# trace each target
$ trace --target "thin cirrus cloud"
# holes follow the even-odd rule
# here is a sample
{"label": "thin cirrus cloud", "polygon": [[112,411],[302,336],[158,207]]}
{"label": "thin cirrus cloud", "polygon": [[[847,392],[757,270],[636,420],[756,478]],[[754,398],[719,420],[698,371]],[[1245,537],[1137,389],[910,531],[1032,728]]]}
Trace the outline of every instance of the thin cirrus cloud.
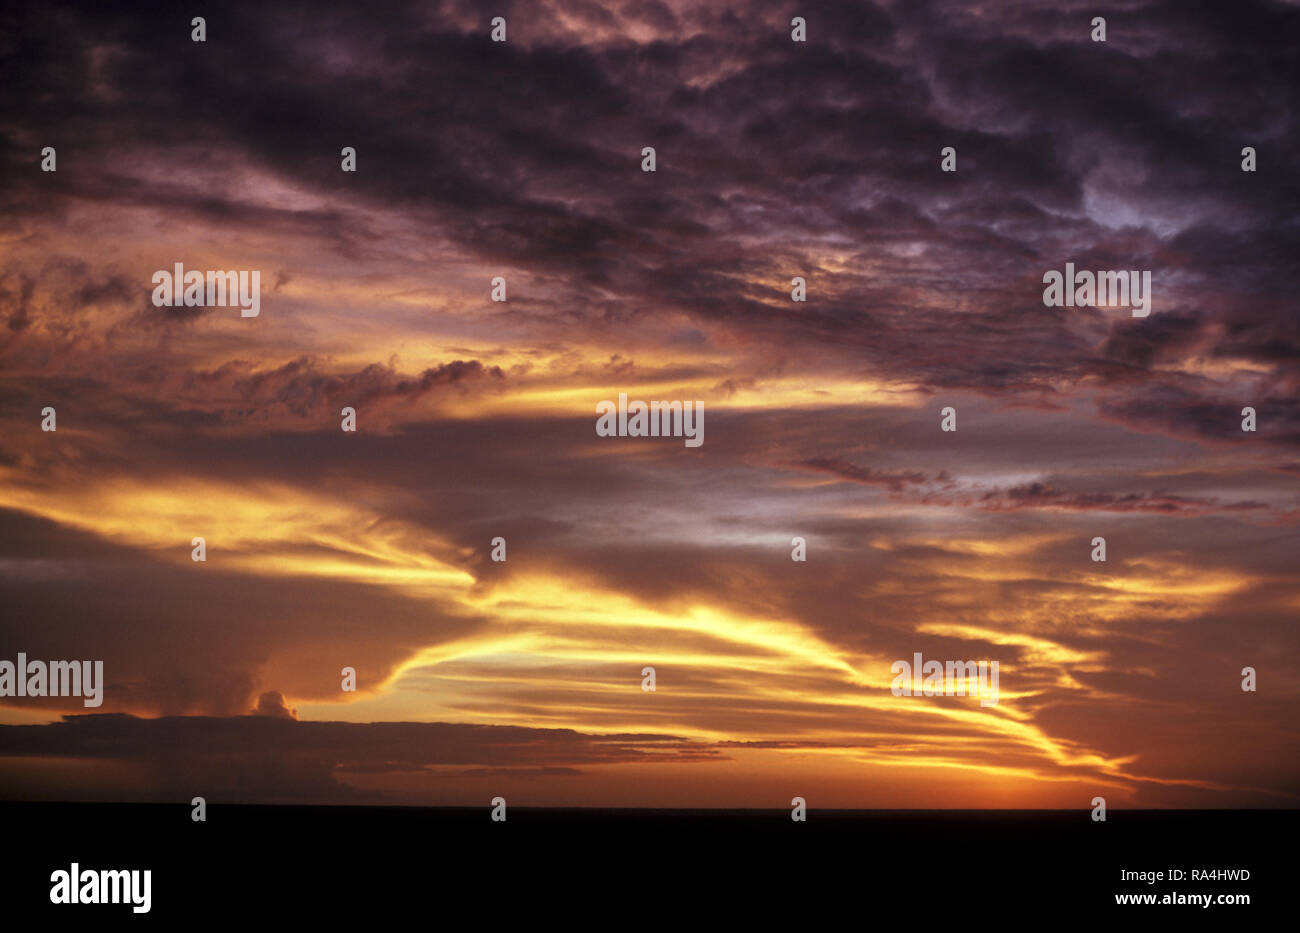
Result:
{"label": "thin cirrus cloud", "polygon": [[[1294,9],[1139,3],[1115,12],[1105,46],[1086,40],[1091,11],[1076,5],[865,4],[809,13],[809,43],[788,42],[789,11],[777,3],[505,4],[510,41],[494,45],[470,4],[281,5],[233,4],[209,15],[206,44],[166,5],[6,12],[5,71],[18,76],[2,115],[0,327],[0,646],[34,656],[105,660],[105,706],[92,716],[72,699],[5,700],[0,737],[6,794],[137,798],[145,787],[185,793],[204,780],[233,799],[477,804],[505,785],[538,804],[781,805],[795,792],[837,806],[1082,806],[1097,792],[1140,806],[1294,806],[1294,668],[1298,330],[1289,308],[1297,191],[1278,167],[1296,162]],[[595,437],[594,404],[618,396],[703,400],[705,446]],[[1041,275],[1069,261],[1084,269],[1153,269],[1153,314],[1042,306]],[[263,313],[152,307],[150,275],[179,261],[191,269],[261,269]],[[924,657],[1000,661],[1001,702],[890,695],[892,661]],[[1259,147],[1261,171],[1239,172],[1240,146]],[[58,147],[57,173],[34,168],[42,146]],[[1262,671],[1259,694],[1239,690],[1245,665]],[[938,172],[939,149],[957,148],[959,172]],[[359,172],[339,171],[341,146],[357,147]],[[937,430],[945,405],[959,409],[958,433]],[[1243,405],[1259,411],[1258,433],[1239,431]],[[809,301],[789,302],[792,276],[807,278]],[[657,147],[659,171],[638,171],[644,145]],[[359,432],[339,431],[341,407],[357,409]],[[208,563],[189,560],[194,535],[208,539]],[[338,689],[343,666],[359,671],[355,695]],[[58,432],[41,432],[37,412],[57,408]],[[509,301],[488,300],[495,275],[508,279]],[[808,540],[807,563],[788,559],[793,536]],[[1109,542],[1107,563],[1088,560],[1095,535]],[[487,558],[493,537],[508,539],[506,563]],[[657,668],[657,692],[639,689],[644,665]]]}

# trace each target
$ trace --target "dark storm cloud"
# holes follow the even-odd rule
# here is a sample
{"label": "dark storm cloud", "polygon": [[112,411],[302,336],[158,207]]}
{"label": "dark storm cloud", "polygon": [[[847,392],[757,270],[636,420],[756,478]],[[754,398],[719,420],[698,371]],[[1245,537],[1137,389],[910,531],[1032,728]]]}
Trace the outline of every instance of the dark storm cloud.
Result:
{"label": "dark storm cloud", "polygon": [[[844,461],[824,458],[815,458],[802,462],[800,466],[817,471],[824,472],[858,483],[884,486],[896,492],[901,490],[907,485],[923,484],[933,480],[920,471],[910,471],[898,473],[888,473],[858,466]],[[939,482],[949,479],[945,474],[940,474],[932,479]]]}
{"label": "dark storm cloud", "polygon": [[[799,463],[800,467],[826,473],[854,483],[885,488],[896,495],[913,486],[912,498],[929,503],[967,504],[994,510],[1029,508],[1058,508],[1074,510],[1127,511],[1156,511],[1168,513],[1193,513],[1221,509],[1229,511],[1268,510],[1268,504],[1253,501],[1221,502],[1212,498],[1187,496],[1156,491],[1123,493],[1061,489],[1045,482],[1035,482],[979,493],[967,491],[964,495],[947,471],[941,471],[931,476],[919,471],[891,472],[874,470],[836,459],[815,458]],[[914,487],[928,487],[922,491]]]}
{"label": "dark storm cloud", "polygon": [[3,289],[0,293],[0,311],[6,319],[6,325],[10,331],[19,332],[30,326],[30,302],[35,286],[35,280],[22,275],[16,283],[4,282]]}
{"label": "dark storm cloud", "polygon": [[242,403],[264,410],[280,409],[297,416],[333,414],[339,403],[378,406],[388,402],[410,403],[427,395],[450,389],[473,387],[475,383],[503,380],[504,374],[499,367],[488,367],[476,360],[458,360],[427,369],[414,378],[405,378],[386,365],[373,364],[357,372],[342,375],[322,370],[317,363],[307,358],[300,358],[273,370],[253,371],[252,366],[235,361],[212,372],[194,372],[187,375],[185,389],[200,387],[203,391],[235,398]]}
{"label": "dark storm cloud", "polygon": [[[343,761],[385,760],[392,768],[433,764],[590,763],[640,759],[658,754],[684,758],[716,756],[707,746],[667,734],[621,734],[585,735],[569,730],[431,723],[387,723],[297,722],[287,715],[258,715],[221,718],[191,716],[144,719],[118,714],[64,716],[60,722],[35,727],[0,726],[0,747],[8,755],[57,755],[60,748],[76,748],[81,757],[142,757],[159,744],[203,749],[215,755],[251,748],[262,750],[278,747],[290,752],[335,755]],[[81,740],[69,744],[58,733],[77,733]]]}
{"label": "dark storm cloud", "polygon": [[1108,399],[1099,406],[1102,414],[1137,427],[1196,437],[1209,438],[1237,445],[1252,437],[1241,430],[1244,405],[1255,408],[1258,418],[1257,434],[1262,438],[1290,446],[1300,444],[1300,397],[1283,385],[1247,399],[1219,400],[1205,397],[1195,384],[1171,378],[1149,381],[1141,388],[1141,395]]}
{"label": "dark storm cloud", "polygon": [[[413,722],[371,723],[299,722],[275,706],[274,694],[265,695],[256,715],[221,718],[194,716],[142,719],[120,714],[65,716],[61,721],[39,726],[0,725],[0,755],[10,762],[24,757],[126,763],[146,773],[145,788],[132,795],[154,800],[192,793],[194,787],[203,787],[211,800],[264,802],[277,799],[374,802],[390,795],[349,786],[348,777],[414,772],[434,774],[449,769],[465,777],[539,776],[574,777],[588,766],[669,761],[687,763],[723,759],[726,754],[706,744],[664,734],[629,733],[589,735],[571,730]],[[65,780],[56,768],[41,789],[23,786],[19,778],[6,778],[8,793],[45,794]]]}
{"label": "dark storm cloud", "polygon": [[[934,385],[999,390],[1069,384],[1117,365],[1144,371],[1193,347],[1259,362],[1295,382],[1296,324],[1274,304],[1291,286],[1281,258],[1299,252],[1296,187],[1281,168],[1295,160],[1296,52],[1268,37],[1294,33],[1300,12],[1280,5],[1141,4],[1115,10],[1107,45],[1088,42],[1085,10],[1019,4],[978,18],[948,4],[813,10],[808,46],[791,43],[780,4],[732,10],[689,5],[529,5],[510,9],[512,42],[492,44],[477,6],[384,4],[361,16],[348,5],[220,5],[209,12],[209,42],[191,44],[186,20],[169,7],[33,8],[5,51],[20,80],[8,112],[10,169],[0,197],[25,214],[49,211],[18,147],[60,133],[72,149],[55,191],[124,204],[150,200],[219,224],[258,224],[290,234],[357,242],[346,215],[328,208],[270,210],[241,194],[209,196],[175,181],[158,145],[175,143],[304,184],[328,199],[425,218],[467,253],[564,283],[563,306],[592,325],[651,309],[675,309],[750,329],[773,341],[842,348],[879,370]],[[1100,313],[1059,314],[1042,308],[1040,275],[1070,259],[1090,268],[1152,268],[1161,315],[1140,323],[1117,320],[1099,343],[1075,322],[1106,326]],[[745,295],[744,280],[780,278],[808,274],[814,299],[797,314]],[[856,243],[844,270],[814,269],[825,243]],[[1265,169],[1252,177],[1236,169],[1241,143],[1260,146]],[[364,172],[344,178],[335,155],[342,144],[357,144]],[[961,163],[956,176],[935,169],[941,146],[956,145]],[[636,171],[641,145],[659,148],[659,174]],[[147,187],[108,168],[133,162],[153,177]],[[648,28],[654,40],[635,46],[620,32]],[[1203,384],[1194,399],[1211,405],[1217,389]],[[920,253],[898,254],[893,246],[923,241]],[[951,313],[977,295],[984,310]],[[1101,224],[1118,206],[1121,225]],[[1225,35],[1251,42],[1249,55]]]}

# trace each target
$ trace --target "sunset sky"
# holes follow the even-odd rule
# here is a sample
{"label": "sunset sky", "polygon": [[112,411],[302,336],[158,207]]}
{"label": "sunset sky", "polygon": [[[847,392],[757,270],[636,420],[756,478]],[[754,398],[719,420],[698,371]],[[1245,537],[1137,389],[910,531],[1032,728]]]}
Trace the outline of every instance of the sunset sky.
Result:
{"label": "sunset sky", "polygon": [[[1300,310],[1296,301],[1300,246],[1300,5],[1275,2],[741,3],[644,0],[465,3],[25,3],[0,16],[0,659],[103,659],[107,687],[98,710],[74,698],[0,698],[0,798],[386,804],[562,806],[809,807],[1090,807],[1295,807],[1300,800]],[[1151,270],[1151,316],[1110,308],[1045,308],[1042,275],[1069,262],[1090,270]],[[154,307],[151,276],[178,263],[192,270],[261,270],[261,310]],[[705,440],[597,437],[596,404],[619,397],[703,401]],[[1000,662],[1000,701],[892,695],[892,663],[923,657]],[[1092,16],[1107,16],[1107,42],[1089,40]],[[507,17],[508,41],[489,40],[493,15]],[[794,15],[807,17],[808,42],[790,41]],[[1241,171],[1242,146],[1258,149],[1258,172]],[[206,17],[207,42],[189,40],[193,15]],[[341,147],[356,147],[357,172],[340,170]],[[807,302],[791,302],[792,277],[807,278]],[[943,146],[956,148],[958,171],[939,170]],[[507,279],[508,302],[491,301],[492,277]],[[340,430],[342,407],[356,408],[357,432]],[[357,692],[341,691],[342,667],[357,669]],[[44,146],[56,147],[57,172],[40,171]],[[1242,432],[1242,407],[1257,409],[1258,431]],[[1258,670],[1258,692],[1242,692],[1244,666]],[[944,407],[957,409],[957,432],[939,430]],[[192,537],[206,538],[207,562],[191,561]],[[1093,537],[1106,537],[1108,561],[1091,560]],[[644,146],[656,148],[657,172],[640,170]]]}

